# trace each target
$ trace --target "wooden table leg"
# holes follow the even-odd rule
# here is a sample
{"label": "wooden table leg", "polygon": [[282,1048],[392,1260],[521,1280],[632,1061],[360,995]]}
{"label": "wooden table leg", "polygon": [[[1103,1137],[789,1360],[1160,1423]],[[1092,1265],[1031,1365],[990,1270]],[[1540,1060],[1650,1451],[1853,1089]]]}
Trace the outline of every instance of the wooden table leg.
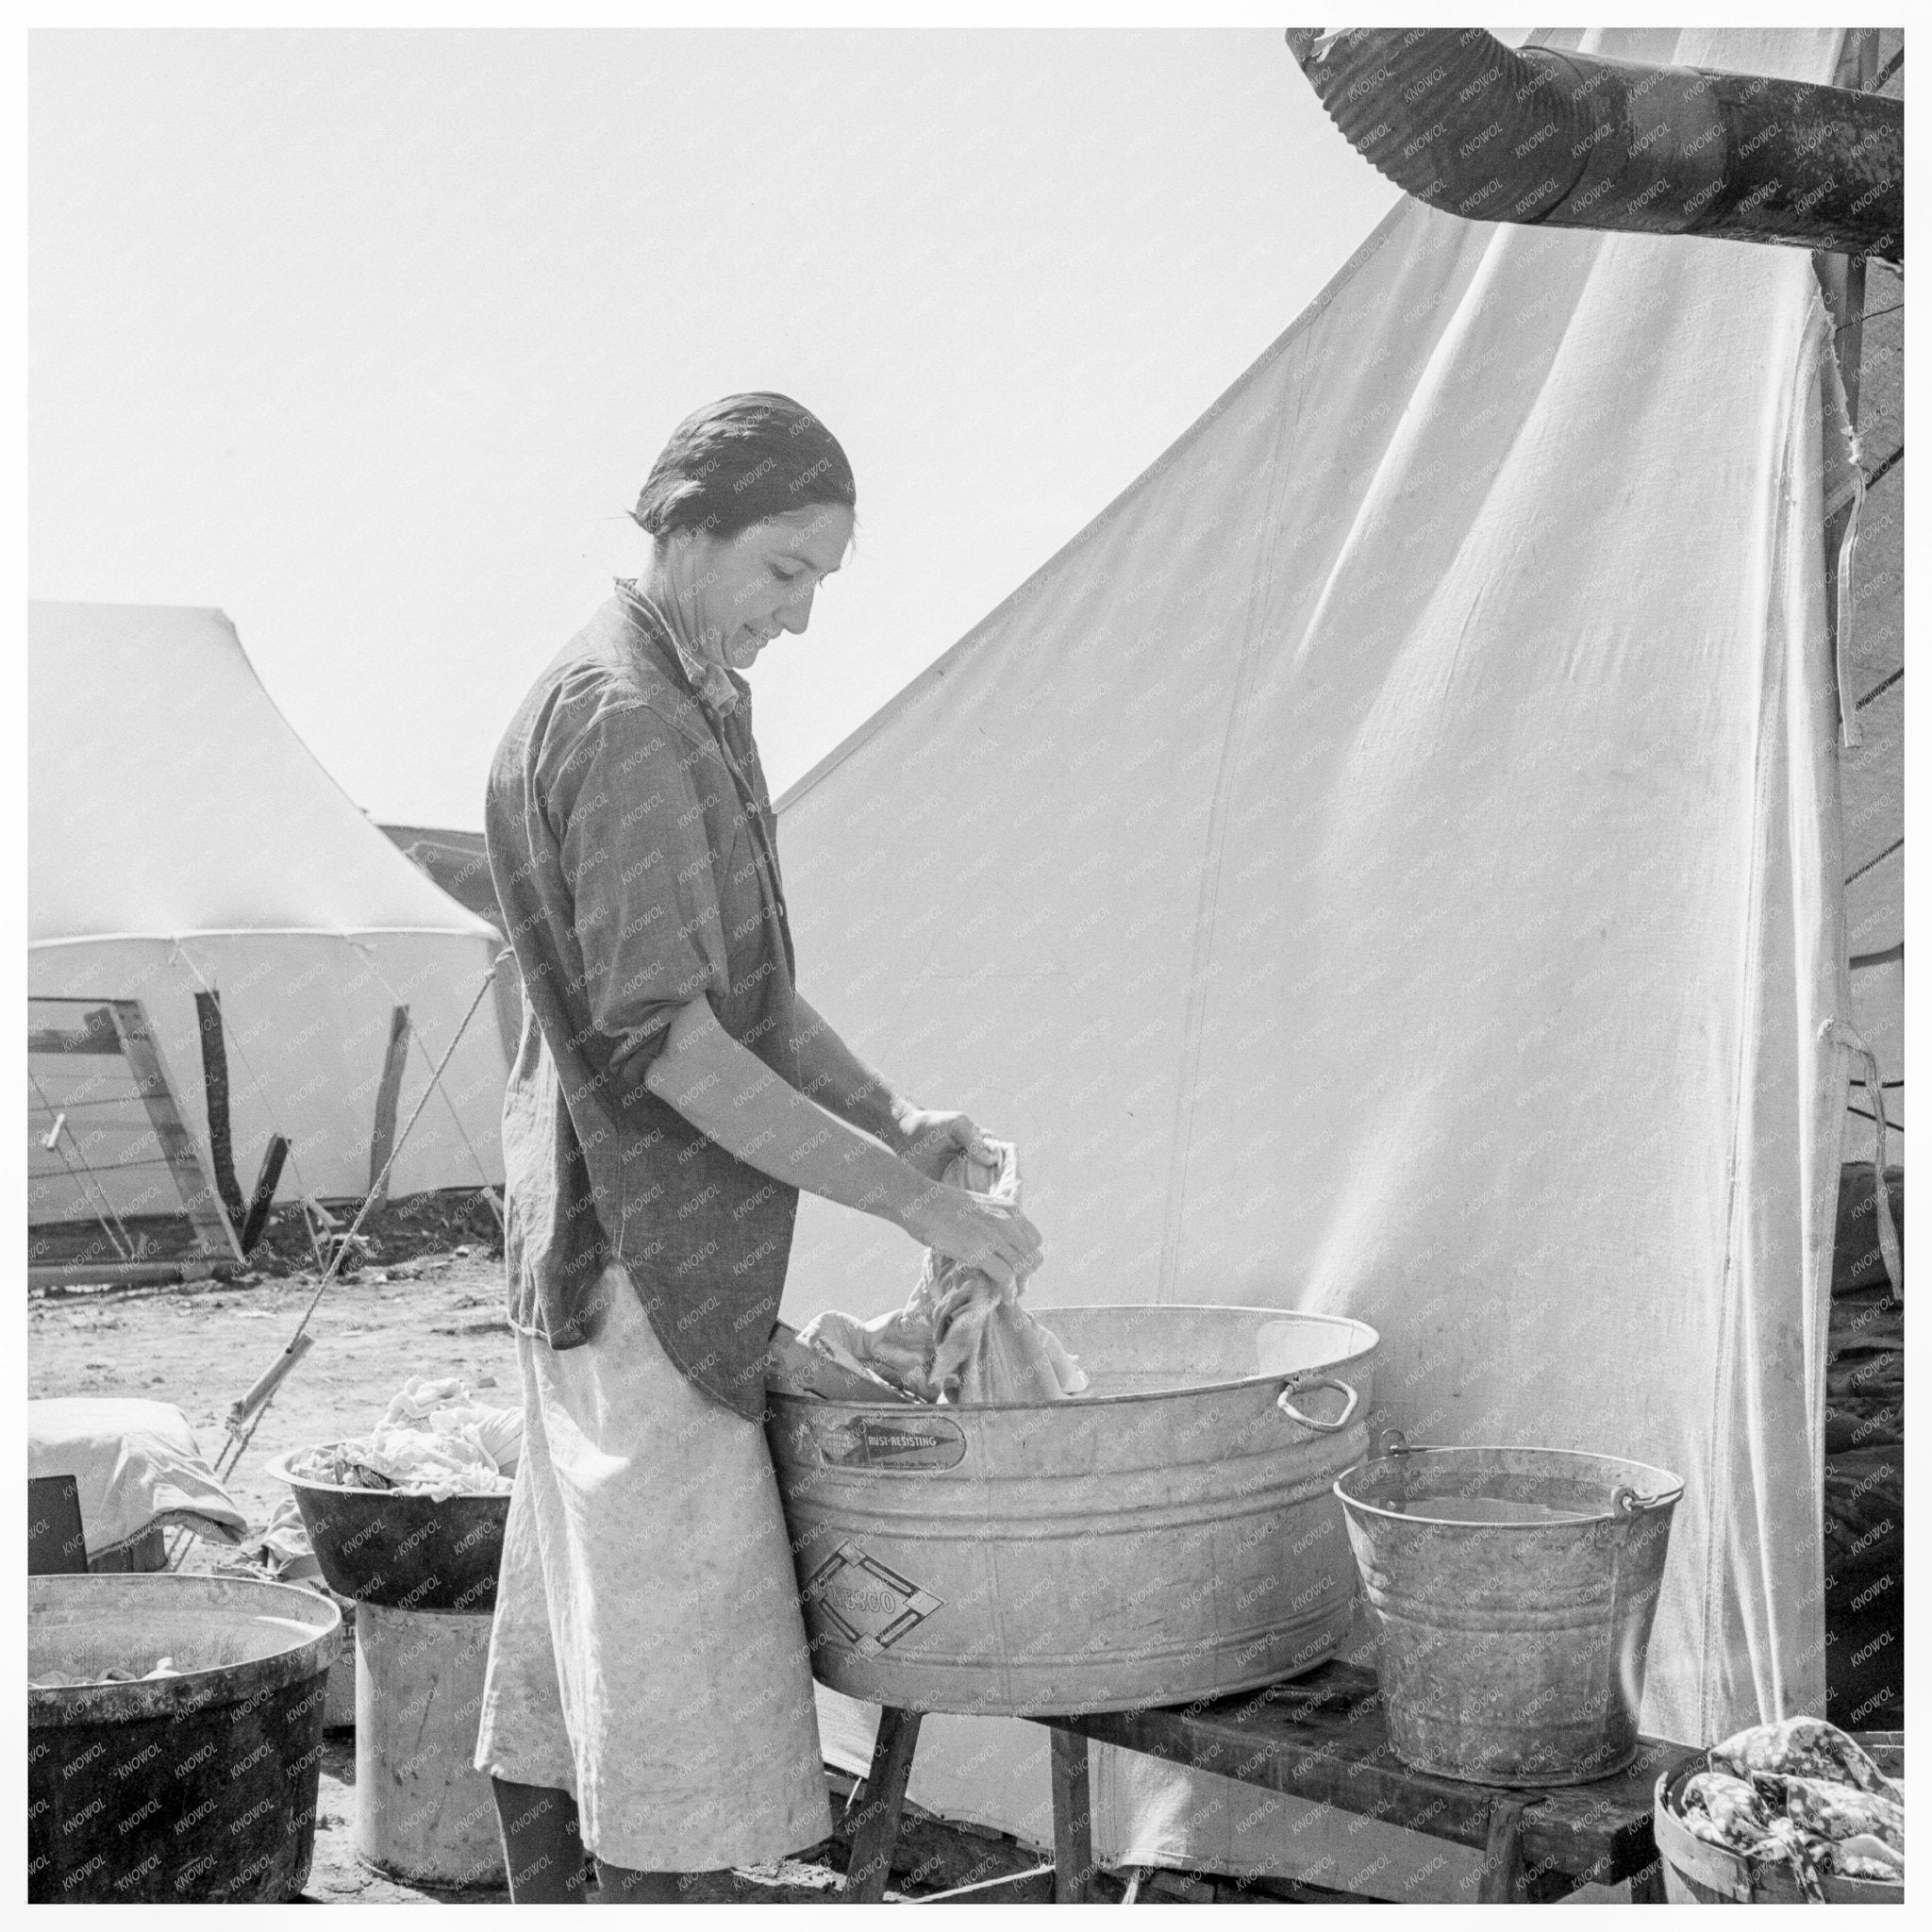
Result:
{"label": "wooden table leg", "polygon": [[1488,1839],[1476,1900],[1486,1903],[1519,1903],[1523,1879],[1521,1821],[1534,1794],[1499,1797],[1491,1806],[1489,1815]]}
{"label": "wooden table leg", "polygon": [[1630,1875],[1631,1903],[1663,1905],[1670,1902],[1664,1882],[1661,1857]]}
{"label": "wooden table leg", "polygon": [[1094,1901],[1088,1740],[1080,1733],[1050,1726],[1055,1859],[1056,1865],[1055,1903],[1087,1903]]}
{"label": "wooden table leg", "polygon": [[863,1802],[846,1811],[854,1828],[852,1848],[842,1895],[853,1902],[880,1903],[887,1889],[922,1713],[886,1706],[882,1711],[872,1761],[865,1782]]}

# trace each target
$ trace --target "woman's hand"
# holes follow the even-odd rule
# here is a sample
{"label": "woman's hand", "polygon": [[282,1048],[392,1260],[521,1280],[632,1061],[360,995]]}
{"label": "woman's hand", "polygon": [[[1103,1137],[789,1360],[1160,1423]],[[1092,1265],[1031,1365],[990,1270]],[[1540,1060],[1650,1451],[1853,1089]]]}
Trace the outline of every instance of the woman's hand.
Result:
{"label": "woman's hand", "polygon": [[1005,1288],[1014,1289],[1040,1265],[1043,1245],[1038,1229],[1015,1205],[935,1182],[917,1192],[895,1217],[899,1225],[915,1240],[944,1256],[983,1271]]}
{"label": "woman's hand", "polygon": [[929,1180],[941,1181],[949,1164],[961,1152],[990,1163],[992,1152],[971,1119],[962,1112],[906,1108],[894,1117],[898,1136],[893,1152]]}

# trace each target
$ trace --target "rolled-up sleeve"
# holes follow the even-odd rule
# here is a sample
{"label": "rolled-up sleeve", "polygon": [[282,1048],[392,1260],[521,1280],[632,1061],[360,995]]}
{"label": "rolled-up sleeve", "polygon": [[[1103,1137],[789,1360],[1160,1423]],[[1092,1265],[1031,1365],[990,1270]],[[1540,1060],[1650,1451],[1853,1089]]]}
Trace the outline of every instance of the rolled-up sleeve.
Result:
{"label": "rolled-up sleeve", "polygon": [[672,1020],[679,1008],[707,993],[721,1001],[728,990],[728,960],[698,788],[708,780],[704,761],[693,762],[686,741],[651,708],[630,701],[601,705],[544,777],[543,789],[572,899],[572,921],[593,1038],[576,1043],[590,1064],[608,1068],[621,1090],[633,1087],[663,1045]]}

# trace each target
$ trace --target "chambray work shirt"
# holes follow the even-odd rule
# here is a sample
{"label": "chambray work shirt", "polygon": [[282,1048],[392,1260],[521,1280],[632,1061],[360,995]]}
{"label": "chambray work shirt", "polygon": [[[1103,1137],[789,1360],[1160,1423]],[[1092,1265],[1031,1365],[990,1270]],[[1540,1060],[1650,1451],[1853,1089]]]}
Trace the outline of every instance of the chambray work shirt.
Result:
{"label": "chambray work shirt", "polygon": [[703,703],[682,668],[673,640],[624,585],[539,677],[497,749],[485,807],[491,874],[524,978],[524,1025],[504,1110],[508,1316],[512,1326],[564,1350],[591,1340],[604,1322],[597,1282],[608,1256],[623,1260],[671,1360],[707,1394],[753,1419],[763,1413],[764,1359],[780,1299],[796,1210],[796,1191],[737,1159],[642,1083],[678,1007],[703,994],[724,1030],[791,1085],[797,1081],[792,949],[774,846],[775,823],[751,731],[749,685],[727,672],[740,700],[724,714]]}

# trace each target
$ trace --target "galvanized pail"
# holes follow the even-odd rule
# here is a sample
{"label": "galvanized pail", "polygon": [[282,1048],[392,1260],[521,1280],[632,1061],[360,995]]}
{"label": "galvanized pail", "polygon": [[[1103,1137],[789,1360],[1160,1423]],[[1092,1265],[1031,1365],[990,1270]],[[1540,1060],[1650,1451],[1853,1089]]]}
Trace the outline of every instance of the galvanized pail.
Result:
{"label": "galvanized pail", "polygon": [[1356,1576],[1332,1484],[1367,1451],[1375,1331],[1349,1319],[1255,1307],[1059,1307],[1041,1311],[1090,1376],[1090,1392],[1054,1404],[958,1406],[841,1402],[772,1389],[768,1433],[791,1537],[816,1676],[858,1698],[924,1711],[1016,1715],[1099,1711],[1185,1701],[1267,1684],[1326,1660],[1348,1634]]}
{"label": "galvanized pail", "polygon": [[1391,1431],[1389,1448],[1336,1482],[1355,1555],[1380,1631],[1380,1677],[1391,1749],[1408,1766],[1441,1775],[1495,1784],[1543,1786],[1584,1782],[1616,1774],[1634,1759],[1645,1657],[1681,1481],[1665,1470],[1618,1457],[1526,1447],[1411,1448]]}

